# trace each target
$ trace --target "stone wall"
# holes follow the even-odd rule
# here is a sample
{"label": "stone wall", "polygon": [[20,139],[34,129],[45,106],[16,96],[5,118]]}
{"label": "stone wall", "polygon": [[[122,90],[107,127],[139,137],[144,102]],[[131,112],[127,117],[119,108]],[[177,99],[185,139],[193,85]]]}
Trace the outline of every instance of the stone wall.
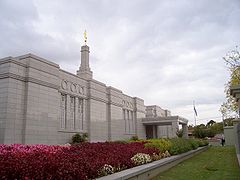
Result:
{"label": "stone wall", "polygon": [[[24,106],[25,90],[25,86],[20,75],[24,72],[25,68],[24,64],[17,63],[13,58],[9,57],[1,60],[0,63],[0,73],[1,71],[0,78],[0,143],[6,143],[10,144],[11,142],[22,143],[22,131],[24,115]],[[17,73],[12,73],[17,70]]]}
{"label": "stone wall", "polygon": [[224,126],[224,130],[225,144],[228,145],[235,145],[235,141],[234,130],[234,126],[226,126],[225,128]]}

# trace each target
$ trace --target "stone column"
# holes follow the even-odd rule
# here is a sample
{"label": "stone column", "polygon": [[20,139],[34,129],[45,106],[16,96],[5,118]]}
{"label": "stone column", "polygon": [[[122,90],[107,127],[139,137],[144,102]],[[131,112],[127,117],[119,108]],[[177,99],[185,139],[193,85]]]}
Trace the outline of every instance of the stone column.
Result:
{"label": "stone column", "polygon": [[158,137],[157,132],[157,126],[155,125],[152,126],[153,133],[153,137],[154,139]]}
{"label": "stone column", "polygon": [[182,124],[183,134],[183,138],[188,139],[188,128],[187,124]]}
{"label": "stone column", "polygon": [[158,126],[156,124],[155,129],[155,133],[156,131],[155,135],[156,137],[154,138],[159,138]]}

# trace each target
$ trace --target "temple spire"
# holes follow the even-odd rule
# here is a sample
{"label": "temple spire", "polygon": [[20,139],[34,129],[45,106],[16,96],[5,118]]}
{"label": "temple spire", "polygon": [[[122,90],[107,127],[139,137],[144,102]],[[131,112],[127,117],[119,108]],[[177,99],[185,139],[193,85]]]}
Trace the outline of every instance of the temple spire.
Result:
{"label": "temple spire", "polygon": [[85,45],[81,47],[81,64],[79,70],[77,71],[77,75],[84,79],[88,79],[86,80],[92,79],[92,72],[89,65],[89,52],[90,54],[89,47],[86,45],[87,41],[87,34],[85,29],[84,35],[84,39]]}

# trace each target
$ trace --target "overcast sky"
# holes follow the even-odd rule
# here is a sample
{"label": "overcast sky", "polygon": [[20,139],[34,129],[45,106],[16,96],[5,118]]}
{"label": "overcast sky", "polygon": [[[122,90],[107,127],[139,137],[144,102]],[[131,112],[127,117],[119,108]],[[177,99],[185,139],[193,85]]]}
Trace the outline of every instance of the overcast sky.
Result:
{"label": "overcast sky", "polygon": [[193,111],[193,99],[198,113],[197,124],[205,123],[212,119],[220,121],[221,117],[219,110],[220,106],[225,99],[224,86],[230,76],[222,59],[225,54],[239,45],[240,29],[240,0],[234,0],[151,0],[53,0],[49,1],[37,0],[0,0],[0,57],[16,56],[28,53],[34,54],[59,64],[62,69],[75,73],[80,64],[80,46],[84,44],[83,33],[86,28],[88,36],[88,44],[90,48],[90,65],[95,79],[121,90],[126,94],[139,97],[145,100],[145,105],[152,105],[156,104],[165,109],[170,109],[173,115],[179,115],[189,119],[189,124],[194,124]]}

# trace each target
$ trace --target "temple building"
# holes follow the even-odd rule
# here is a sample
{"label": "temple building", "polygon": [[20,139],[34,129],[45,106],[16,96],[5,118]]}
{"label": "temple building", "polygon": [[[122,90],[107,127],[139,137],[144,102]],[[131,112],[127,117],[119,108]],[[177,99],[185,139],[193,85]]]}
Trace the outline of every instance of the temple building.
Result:
{"label": "temple building", "polygon": [[93,79],[93,73],[90,68],[89,63],[89,47],[85,45],[81,47],[81,64],[79,70],[74,74],[68,72],[61,69],[58,64],[54,63],[32,54],[28,54],[16,57],[7,57],[0,60],[0,144],[11,144],[15,143],[22,144],[62,144],[70,142],[72,135],[79,133],[88,133],[90,142],[128,139],[135,135],[142,139],[163,137],[170,138],[175,137],[180,124],[182,125],[184,137],[187,138],[187,120],[179,116],[171,116],[170,110],[165,110],[156,105],[150,106],[145,106],[143,99],[126,95],[120,90]]}

